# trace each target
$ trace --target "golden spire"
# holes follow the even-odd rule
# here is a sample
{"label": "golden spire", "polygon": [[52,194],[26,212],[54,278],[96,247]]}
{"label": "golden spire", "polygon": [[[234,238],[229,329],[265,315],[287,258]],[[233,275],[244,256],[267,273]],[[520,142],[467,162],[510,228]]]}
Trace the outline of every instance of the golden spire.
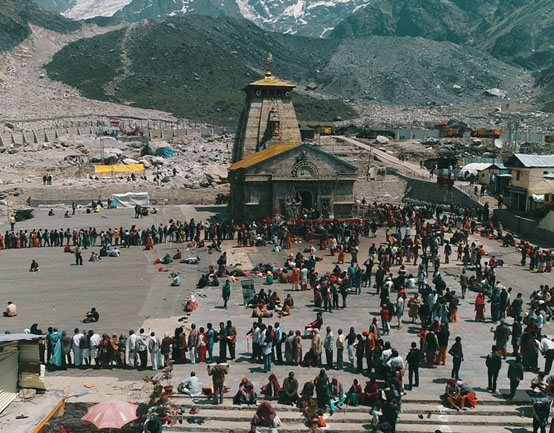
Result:
{"label": "golden spire", "polygon": [[269,78],[273,75],[272,74],[270,70],[271,63],[272,59],[272,55],[270,52],[267,61],[265,77],[268,78]]}

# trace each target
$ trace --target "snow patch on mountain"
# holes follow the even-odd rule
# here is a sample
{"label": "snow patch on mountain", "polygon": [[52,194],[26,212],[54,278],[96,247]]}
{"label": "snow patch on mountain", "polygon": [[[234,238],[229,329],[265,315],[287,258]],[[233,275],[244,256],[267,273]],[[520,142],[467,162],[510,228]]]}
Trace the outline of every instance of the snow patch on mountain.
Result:
{"label": "snow patch on mountain", "polygon": [[128,4],[133,0],[79,0],[68,10],[61,14],[72,19],[87,19],[99,16],[109,17]]}

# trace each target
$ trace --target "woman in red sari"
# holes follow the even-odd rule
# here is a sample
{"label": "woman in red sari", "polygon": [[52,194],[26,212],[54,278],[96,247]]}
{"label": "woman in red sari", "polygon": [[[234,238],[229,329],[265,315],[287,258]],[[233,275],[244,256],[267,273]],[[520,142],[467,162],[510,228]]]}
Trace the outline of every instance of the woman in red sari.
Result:
{"label": "woman in red sari", "polygon": [[475,311],[476,313],[475,317],[475,321],[482,322],[486,321],[485,320],[485,301],[482,293],[478,293],[475,303]]}

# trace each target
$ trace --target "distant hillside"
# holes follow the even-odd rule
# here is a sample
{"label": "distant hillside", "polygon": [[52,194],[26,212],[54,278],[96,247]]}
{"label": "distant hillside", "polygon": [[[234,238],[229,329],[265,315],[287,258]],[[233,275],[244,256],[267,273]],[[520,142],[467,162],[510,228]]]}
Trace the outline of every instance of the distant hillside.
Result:
{"label": "distant hillside", "polygon": [[[525,96],[529,75],[476,50],[466,49],[450,42],[439,42],[409,37],[360,37],[356,39],[316,39],[265,32],[247,20],[190,16],[172,17],[164,22],[140,22],[123,29],[89,39],[82,39],[63,48],[46,67],[49,76],[78,88],[87,97],[168,111],[180,116],[218,123],[235,124],[244,100],[243,87],[262,76],[267,53],[273,53],[273,73],[280,78],[297,83],[300,94],[295,99],[302,120],[329,120],[335,117],[350,118],[356,114],[342,101],[410,105],[430,105],[480,101],[486,89],[496,87],[504,89],[510,98],[517,100]],[[318,92],[303,92],[308,84]]]}
{"label": "distant hillside", "polygon": [[501,60],[531,68],[538,68],[550,65],[554,57],[554,50],[551,44],[554,40],[554,2],[550,0],[378,0],[360,9],[340,23],[330,35],[333,39],[374,35],[389,36],[413,36],[439,41],[448,41],[463,45],[485,50]]}
{"label": "distant hillside", "polygon": [[[128,28],[87,39],[83,39],[67,46],[55,55],[53,61],[45,67],[50,77],[63,81],[79,89],[87,97],[164,110],[180,116],[217,123],[235,125],[244,101],[242,88],[262,75],[266,57],[271,52],[274,58],[272,72],[279,77],[300,83],[315,80],[316,69],[324,67],[329,55],[324,49],[330,45],[324,41],[267,33],[248,21],[225,18],[215,19],[203,16],[188,16],[183,18],[170,18],[165,22],[144,22],[135,24]],[[299,111],[308,120],[328,120],[335,117],[350,118],[356,115],[352,109],[338,100],[318,100],[308,96],[300,95],[295,98]]]}
{"label": "distant hillside", "polygon": [[537,75],[535,84],[542,94],[543,95],[541,101],[543,104],[543,110],[554,113],[554,66],[551,67],[543,70],[539,73]]}
{"label": "distant hillside", "polygon": [[61,33],[69,33],[80,29],[81,24],[67,19],[55,13],[47,11],[41,8],[31,0],[2,0],[0,3],[0,51],[7,51],[25,40],[31,33],[29,23],[38,26]]}

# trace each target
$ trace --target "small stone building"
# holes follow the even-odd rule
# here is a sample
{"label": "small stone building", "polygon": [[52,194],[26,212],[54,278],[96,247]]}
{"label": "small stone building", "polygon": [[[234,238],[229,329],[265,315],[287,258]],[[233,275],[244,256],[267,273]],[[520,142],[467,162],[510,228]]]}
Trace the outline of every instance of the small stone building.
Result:
{"label": "small stone building", "polygon": [[233,164],[229,170],[229,178],[231,185],[230,210],[236,218],[258,219],[278,215],[290,216],[292,211],[314,211],[323,218],[350,217],[354,203],[353,190],[357,175],[357,168],[329,153],[307,144],[296,145],[275,145],[247,157]]}

